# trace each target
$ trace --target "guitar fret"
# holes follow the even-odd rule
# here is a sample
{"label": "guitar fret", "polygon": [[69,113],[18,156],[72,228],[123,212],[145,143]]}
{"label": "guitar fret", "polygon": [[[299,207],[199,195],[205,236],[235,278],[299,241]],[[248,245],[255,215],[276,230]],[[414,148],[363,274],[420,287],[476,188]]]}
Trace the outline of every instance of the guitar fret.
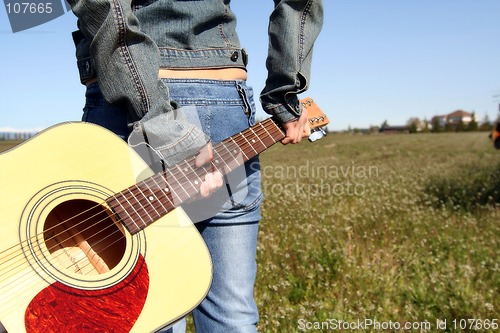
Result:
{"label": "guitar fret", "polygon": [[[189,175],[195,178],[194,183],[195,187],[195,191],[198,192],[200,188],[201,183],[203,182],[202,175],[200,172],[199,168],[196,168],[195,162],[196,163],[194,158],[190,159],[192,160],[186,161],[185,160],[185,164],[189,167],[190,171],[189,170]],[[206,171],[202,174],[204,175],[207,173]],[[188,177],[189,179],[192,177]]]}
{"label": "guitar fret", "polygon": [[[143,212],[148,216],[151,221],[152,219],[152,218],[146,208],[142,201],[137,196],[137,195],[128,188],[128,191],[132,197],[138,204],[139,205],[132,205],[132,207],[137,214],[138,214],[140,218],[143,222],[145,225],[144,218],[147,217],[143,214],[140,213]],[[136,184],[132,188],[138,189]]]}
{"label": "guitar fret", "polygon": [[273,120],[269,118],[213,146],[213,158],[210,164],[196,167],[194,157],[190,158],[148,178],[139,183],[124,190],[107,199],[107,202],[117,216],[132,234],[138,232],[185,201],[198,193],[204,176],[208,173],[218,172],[225,174],[231,171],[285,137],[285,133]]}
{"label": "guitar fret", "polygon": [[[260,125],[265,131],[268,135],[267,138],[273,138],[274,136],[270,134],[268,130],[266,128],[262,123],[259,123]],[[280,129],[276,127],[278,126],[274,126],[275,128],[279,130]],[[273,124],[274,125],[275,125],[274,121]],[[277,142],[276,140],[275,142]]]}
{"label": "guitar fret", "polygon": [[171,184],[170,185],[166,177],[167,176],[164,171],[161,175],[162,175],[163,181],[166,183],[164,184],[169,184],[169,186],[170,187],[165,187],[165,190],[166,192],[171,194],[175,204],[174,194],[177,198],[177,202],[179,203],[183,202],[182,201],[181,197],[177,193]]}
{"label": "guitar fret", "polygon": [[129,217],[133,220],[134,224],[138,224],[137,223],[139,216],[134,208],[126,196],[124,192],[122,192],[120,193],[123,199],[121,202],[120,201],[122,207],[123,207]]}
{"label": "guitar fret", "polygon": [[151,194],[146,195],[143,191],[141,193],[151,206],[158,217],[158,218],[162,216],[162,212],[166,209],[165,208],[154,192],[151,189],[145,181],[144,181],[140,183],[144,185],[145,189]]}
{"label": "guitar fret", "polygon": [[[189,194],[188,192],[182,184],[180,180],[176,176],[173,172],[172,170],[168,169],[167,170],[170,174],[173,180],[177,185],[178,187],[176,188],[180,188],[186,195],[186,197],[184,198],[179,195],[179,197],[181,200],[182,203],[185,199],[189,198]],[[173,191],[176,192],[177,194],[177,191]]]}
{"label": "guitar fret", "polygon": [[191,159],[185,161],[185,165],[189,168],[188,179],[189,179],[193,178],[196,192],[198,192],[200,186],[203,181],[203,176],[208,172],[201,172],[204,170],[200,170],[202,169],[196,167],[196,162],[195,158],[191,158]]}
{"label": "guitar fret", "polygon": [[[189,172],[188,171],[186,168],[182,169],[181,168],[179,165],[174,165],[181,174],[182,178],[188,180],[182,183],[186,185],[190,185],[196,192],[196,188],[189,178],[189,177],[186,176],[185,172]],[[188,195],[189,196],[191,196],[187,190],[183,187],[183,188]],[[180,177],[176,177],[177,179]]]}
{"label": "guitar fret", "polygon": [[[240,155],[241,149],[236,144],[236,147],[229,149],[227,143],[229,142],[225,142],[220,145],[219,146],[224,148],[227,153],[227,154],[225,152],[223,157],[222,157],[225,162],[228,170],[225,172],[228,173],[233,170],[242,164],[238,162],[238,155]],[[233,162],[237,163],[233,166]],[[224,155],[229,155],[226,157]]]}
{"label": "guitar fret", "polygon": [[259,150],[260,152],[264,151],[267,147],[261,139],[259,135],[254,131],[252,130],[251,132],[253,133],[255,138],[262,144],[262,146]]}
{"label": "guitar fret", "polygon": [[[253,130],[254,137],[256,138],[256,141],[255,148],[256,146],[259,153],[263,151],[268,148],[271,145],[266,143],[270,140],[269,139],[268,134],[260,128],[257,128]],[[271,141],[273,145],[274,142]]]}
{"label": "guitar fret", "polygon": [[247,161],[248,160],[255,155],[255,153],[248,149],[249,143],[244,137],[244,135],[245,134],[241,133],[240,134],[236,140],[237,143],[245,159],[243,160]]}
{"label": "guitar fret", "polygon": [[[124,202],[118,199],[118,195],[121,195],[129,205],[130,207],[130,204],[126,198],[125,198],[121,192],[110,198],[115,200],[118,204],[118,206],[116,206],[108,202],[115,212],[122,220],[130,231],[135,230],[140,230],[140,228],[137,224],[134,218],[130,215],[129,210],[128,210],[124,207],[122,202]],[[122,214],[123,213],[125,213],[125,216]],[[119,207],[122,211],[121,213]]]}
{"label": "guitar fret", "polygon": [[[144,201],[143,207],[148,207],[152,208],[152,211],[148,211],[146,208],[146,212],[152,221],[153,220],[154,220],[153,216],[150,214],[156,213],[157,217],[161,217],[156,208],[154,205],[155,199],[155,197],[150,195],[151,196],[146,197],[145,193],[145,190],[142,190],[137,184],[136,187],[139,193],[142,198],[138,201],[142,202]],[[146,190],[148,190],[148,186],[145,186]],[[146,183],[142,182],[140,183],[146,185],[144,184]]]}
{"label": "guitar fret", "polygon": [[121,213],[125,213],[131,220],[131,218],[127,211],[123,206],[120,201],[117,197],[118,194],[109,198],[112,199],[118,204],[113,204],[113,202],[112,201],[108,201],[108,203],[113,209],[117,214],[121,215]]}
{"label": "guitar fret", "polygon": [[241,148],[241,147],[231,136],[230,141],[233,142],[237,147],[238,145],[239,150],[242,154],[244,157],[244,161],[250,160],[249,159],[249,158]]}
{"label": "guitar fret", "polygon": [[[211,163],[215,169],[215,170],[220,172],[221,174],[225,174],[224,170],[228,170],[228,172],[232,170],[230,168],[225,161],[219,153],[219,149],[214,149],[213,152],[214,158]],[[218,165],[220,164],[220,160],[221,161],[225,164],[225,168],[224,166],[222,170]],[[220,148],[223,144],[222,142],[221,144],[216,147]]]}
{"label": "guitar fret", "polygon": [[[162,174],[158,174],[150,178],[155,184],[155,188],[159,189],[158,190],[157,193],[162,197],[159,197],[159,201],[164,207],[165,211],[163,212],[166,213],[168,212],[176,206],[173,203],[172,194],[167,183],[165,182],[164,182],[164,178],[160,175]],[[169,207],[168,208],[163,205],[163,199],[164,197],[169,205]],[[159,184],[155,178],[159,178],[161,179],[160,183],[164,183],[165,184]]]}
{"label": "guitar fret", "polygon": [[[187,195],[188,196],[182,200],[184,201],[192,197],[198,193],[199,188],[196,183],[192,183],[191,177],[196,175],[190,172],[191,168],[188,160],[180,163],[174,166],[176,170],[173,172],[175,179],[179,184]],[[201,180],[195,180],[194,181],[201,185]],[[191,161],[194,163],[194,160]]]}
{"label": "guitar fret", "polygon": [[240,131],[240,135],[243,137],[244,141],[246,141],[248,144],[251,149],[252,147],[252,150],[256,153],[254,154],[258,154],[258,152],[254,149],[250,143]]}
{"label": "guitar fret", "polygon": [[[129,204],[132,210],[132,213],[135,213],[137,220],[135,223],[142,222],[143,226],[146,226],[147,224],[144,219],[145,218],[145,214],[140,214],[142,212],[146,213],[149,217],[149,215],[146,210],[142,205],[141,203],[129,188],[125,190],[129,193],[123,193],[122,191],[122,194]],[[139,205],[133,205],[132,203],[134,199],[138,204]],[[126,196],[130,196],[131,198],[130,199]]]}

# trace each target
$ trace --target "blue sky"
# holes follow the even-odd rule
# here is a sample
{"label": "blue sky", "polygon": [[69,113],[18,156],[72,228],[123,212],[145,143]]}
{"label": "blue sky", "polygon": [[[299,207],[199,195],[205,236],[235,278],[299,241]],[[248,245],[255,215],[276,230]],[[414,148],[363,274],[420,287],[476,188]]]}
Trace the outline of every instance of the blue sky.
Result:
{"label": "blue sky", "polygon": [[[486,114],[492,119],[497,118],[500,99],[500,19],[500,0],[325,0],[325,25],[315,47],[310,90],[300,97],[311,96],[329,116],[332,130],[379,125],[386,119],[391,125],[405,124],[410,117],[429,118],[435,115],[449,113],[457,109],[476,112],[481,120]],[[0,28],[2,76],[0,83],[0,128],[32,129],[43,128],[60,122],[80,119],[84,100],[84,88],[79,83],[75,66],[71,32],[76,28],[76,20],[72,13],[68,13],[50,22],[23,32],[12,33],[4,7],[0,6]],[[257,94],[261,91],[266,77],[265,64],[267,45],[267,20],[273,4],[272,0],[233,0],[232,8],[239,15],[238,30],[243,45],[250,54],[249,81]]]}

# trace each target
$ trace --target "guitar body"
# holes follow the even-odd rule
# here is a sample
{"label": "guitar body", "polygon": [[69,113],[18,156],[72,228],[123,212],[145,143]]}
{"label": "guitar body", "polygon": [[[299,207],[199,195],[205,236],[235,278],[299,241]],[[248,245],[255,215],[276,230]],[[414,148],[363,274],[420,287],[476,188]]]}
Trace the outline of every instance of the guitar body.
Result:
{"label": "guitar body", "polygon": [[206,246],[196,229],[181,208],[177,208],[138,233],[131,235],[106,204],[107,198],[152,174],[145,163],[120,139],[110,132],[98,126],[84,123],[67,123],[50,128],[14,149],[0,155],[0,293],[0,322],[8,333],[63,332],[152,332],[178,320],[191,311],[206,296],[211,280],[211,262]]}

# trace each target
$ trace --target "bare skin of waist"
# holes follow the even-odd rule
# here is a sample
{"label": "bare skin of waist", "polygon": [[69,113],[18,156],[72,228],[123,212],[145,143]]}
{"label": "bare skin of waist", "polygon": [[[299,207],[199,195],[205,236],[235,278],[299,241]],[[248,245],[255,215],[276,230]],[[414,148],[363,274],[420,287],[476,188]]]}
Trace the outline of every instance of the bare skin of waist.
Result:
{"label": "bare skin of waist", "polygon": [[[163,68],[159,70],[159,78],[188,79],[201,79],[224,80],[239,80],[246,81],[247,77],[247,73],[244,69],[238,68],[231,68],[209,69],[165,69]],[[97,81],[97,78],[92,78],[84,82],[87,86]]]}
{"label": "bare skin of waist", "polygon": [[176,78],[199,79],[227,80],[247,80],[247,73],[244,69],[238,68],[221,68],[219,69],[194,69],[196,70],[188,69],[160,69],[159,74],[159,78]]}

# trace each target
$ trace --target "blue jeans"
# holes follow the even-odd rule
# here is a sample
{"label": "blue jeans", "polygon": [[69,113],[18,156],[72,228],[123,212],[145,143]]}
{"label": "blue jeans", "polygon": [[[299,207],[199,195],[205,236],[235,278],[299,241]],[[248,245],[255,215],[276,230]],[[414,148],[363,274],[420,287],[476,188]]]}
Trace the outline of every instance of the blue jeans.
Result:
{"label": "blue jeans", "polygon": [[[262,195],[260,184],[260,170],[258,156],[246,162],[239,178],[232,179],[229,189],[223,188],[210,197],[184,206],[187,214],[191,216],[207,245],[212,257],[214,274],[212,284],[207,296],[193,312],[194,321],[197,332],[255,332],[258,319],[258,312],[253,296],[256,271],[256,247]],[[198,122],[204,132],[210,136],[213,142],[218,142],[243,130],[255,122],[255,107],[252,90],[240,81],[194,80],[169,79],[164,81],[168,85],[172,98],[186,111],[193,122]],[[127,137],[130,131],[127,125],[126,113],[119,108],[106,103],[97,84],[91,84],[87,90],[83,120],[99,124],[110,129],[123,138]],[[185,330],[185,322],[183,321],[162,332],[181,332]],[[216,211],[216,215],[208,217],[202,214],[207,211]],[[232,196],[227,196],[228,191]]]}

